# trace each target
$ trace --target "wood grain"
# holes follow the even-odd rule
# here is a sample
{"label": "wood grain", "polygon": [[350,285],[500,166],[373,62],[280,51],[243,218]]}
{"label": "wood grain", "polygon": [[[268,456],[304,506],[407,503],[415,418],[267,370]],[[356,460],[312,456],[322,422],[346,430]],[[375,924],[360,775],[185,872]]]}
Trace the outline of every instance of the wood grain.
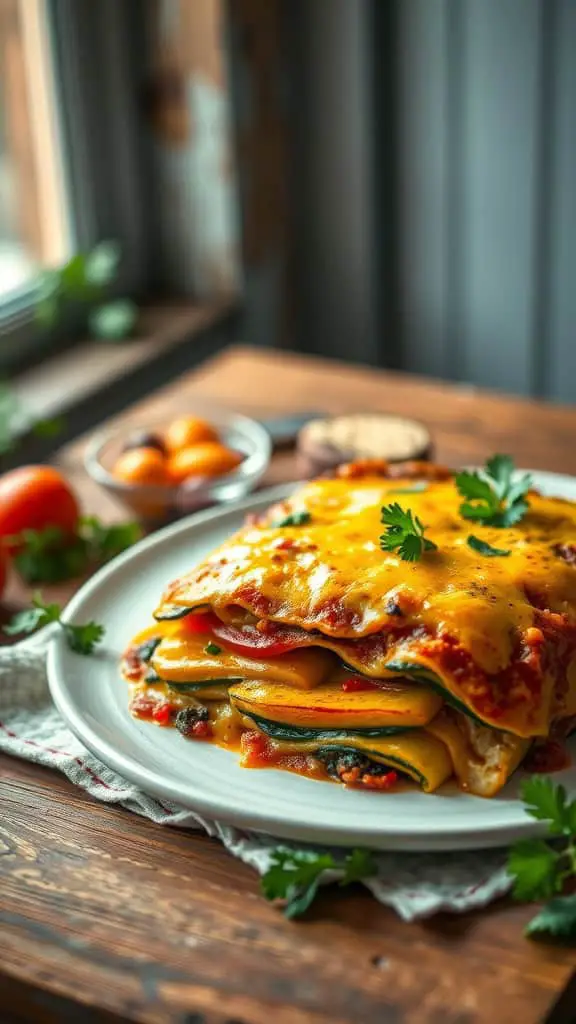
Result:
{"label": "wood grain", "polygon": [[[291,924],[261,898],[256,874],[230,857],[218,843],[199,834],[163,828],[122,810],[93,801],[54,772],[0,756],[0,1021],[179,1022],[190,1024],[268,1024],[272,1015],[276,1024],[381,1024],[387,1022],[462,1024],[569,1020],[570,1006],[549,1017],[574,968],[574,950],[524,939],[521,931],[534,909],[502,901],[482,912],[458,916],[440,915],[427,922],[406,924],[360,889],[324,892],[304,922]],[[138,423],[193,406],[196,394],[263,415],[290,409],[324,408],[328,411],[371,408],[416,415],[432,429],[441,459],[456,463],[479,460],[495,450],[509,450],[522,464],[576,472],[576,412],[394,375],[271,353],[235,348],[121,416]],[[82,439],[62,452],[62,460],[92,511],[116,516],[122,513],[88,485],[81,465]],[[289,455],[281,457],[271,468],[270,479],[288,478],[294,471]]]}

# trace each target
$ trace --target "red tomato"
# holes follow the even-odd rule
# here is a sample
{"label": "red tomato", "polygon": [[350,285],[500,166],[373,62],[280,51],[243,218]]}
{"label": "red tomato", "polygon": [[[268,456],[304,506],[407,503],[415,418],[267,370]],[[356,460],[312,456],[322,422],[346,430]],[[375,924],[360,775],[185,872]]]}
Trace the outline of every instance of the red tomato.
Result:
{"label": "red tomato", "polygon": [[263,652],[271,656],[280,655],[304,645],[302,641],[303,635],[300,631],[280,628],[277,632],[263,633],[254,626],[250,625],[239,628],[228,626],[217,619],[217,623],[211,624],[211,631],[229,647],[247,655],[257,656]]}
{"label": "red tomato", "polygon": [[[74,534],[80,512],[78,502],[69,484],[59,471],[53,467],[40,465],[23,467],[10,471],[0,477],[0,537],[5,538],[18,534],[25,530],[41,530],[49,526],[59,527],[65,534]],[[4,544],[8,551],[15,551],[14,545]]]}
{"label": "red tomato", "polygon": [[279,625],[275,632],[269,634],[259,631],[255,626],[247,625],[241,628],[233,627],[225,624],[212,612],[207,613],[192,613],[183,618],[182,622],[186,629],[193,633],[211,634],[224,642],[227,647],[244,655],[258,657],[263,651],[271,656],[280,655],[301,646],[306,646],[303,642],[304,632]]}

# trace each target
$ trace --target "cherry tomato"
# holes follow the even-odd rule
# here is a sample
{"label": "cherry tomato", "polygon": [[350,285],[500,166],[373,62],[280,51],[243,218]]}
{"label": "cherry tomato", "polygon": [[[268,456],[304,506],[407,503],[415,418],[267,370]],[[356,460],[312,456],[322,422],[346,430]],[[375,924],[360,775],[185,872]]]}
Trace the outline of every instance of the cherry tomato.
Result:
{"label": "cherry tomato", "polygon": [[165,432],[164,441],[167,449],[173,453],[203,442],[218,442],[218,435],[215,429],[206,421],[197,417],[185,416],[176,419],[171,423]]}
{"label": "cherry tomato", "polygon": [[166,466],[165,460],[161,452],[155,448],[149,447],[131,449],[120,455],[112,470],[114,476],[121,481],[137,485],[163,485],[167,483]]}
{"label": "cherry tomato", "polygon": [[236,468],[243,459],[240,454],[225,447],[218,442],[205,442],[181,450],[172,455],[168,463],[168,473],[172,481],[178,484],[191,477],[213,477],[227,473]]}
{"label": "cherry tomato", "polygon": [[[6,473],[0,477],[0,537],[4,538],[19,534],[25,530],[41,530],[49,526],[57,526],[65,535],[72,535],[75,531],[80,511],[78,502],[69,484],[59,471],[52,466],[35,466],[21,467]],[[12,553],[18,550],[19,545],[5,544],[5,548]]]}

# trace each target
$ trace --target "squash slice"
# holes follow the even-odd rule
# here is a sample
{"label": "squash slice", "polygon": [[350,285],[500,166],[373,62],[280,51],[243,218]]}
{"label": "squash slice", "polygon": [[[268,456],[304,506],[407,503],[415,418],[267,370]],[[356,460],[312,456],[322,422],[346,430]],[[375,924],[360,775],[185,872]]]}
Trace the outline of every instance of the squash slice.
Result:
{"label": "squash slice", "polygon": [[346,693],[342,688],[343,674],[338,673],[332,679],[308,691],[297,691],[280,683],[251,681],[233,685],[229,692],[231,703],[240,713],[255,714],[271,721],[303,728],[338,730],[345,729],[412,728],[427,725],[442,707],[442,698],[425,686],[405,680],[382,680],[378,688]]}
{"label": "squash slice", "polygon": [[228,650],[218,644],[219,653],[211,654],[206,651],[212,637],[196,634],[189,637],[165,636],[154,652],[150,664],[162,680],[175,683],[191,683],[213,679],[267,679],[276,680],[296,689],[305,690],[318,686],[334,669],[337,663],[335,656],[318,648],[293,651],[267,660],[250,658]]}
{"label": "squash slice", "polygon": [[[452,761],[445,745],[439,740],[423,729],[405,731],[397,735],[381,737],[349,733],[342,735],[324,733],[313,739],[290,740],[274,739],[274,746],[278,752],[288,755],[323,752],[327,750],[360,752],[371,760],[402,772],[418,783],[425,792],[432,792],[452,775]],[[245,717],[245,722],[262,729],[262,720],[258,723]]]}

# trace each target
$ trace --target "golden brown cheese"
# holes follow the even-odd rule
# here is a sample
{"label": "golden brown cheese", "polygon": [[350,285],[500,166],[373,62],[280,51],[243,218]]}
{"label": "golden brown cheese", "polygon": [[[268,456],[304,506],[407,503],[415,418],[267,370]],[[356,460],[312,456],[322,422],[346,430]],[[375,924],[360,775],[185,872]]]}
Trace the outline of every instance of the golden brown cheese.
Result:
{"label": "golden brown cheese", "polygon": [[[576,648],[576,568],[562,552],[570,551],[576,540],[576,505],[530,493],[530,512],[513,528],[497,529],[466,521],[459,514],[461,498],[452,479],[428,479],[423,491],[410,479],[385,479],[367,465],[361,473],[309,482],[257,523],[246,526],[199,566],[167,589],[161,606],[210,607],[226,622],[243,609],[257,620],[262,618],[321,633],[307,636],[304,642],[328,646],[352,665],[372,676],[389,676],[388,664],[410,663],[434,670],[454,695],[462,691],[462,703],[483,720],[524,736],[547,734],[555,686],[562,671],[555,649]],[[437,548],[415,563],[405,562],[395,553],[380,550],[381,506],[397,500],[423,521]],[[509,557],[483,557],[468,546],[467,539],[472,532],[493,546],[511,551]],[[310,520],[299,526],[277,526],[280,519],[293,512],[308,512]]]}

